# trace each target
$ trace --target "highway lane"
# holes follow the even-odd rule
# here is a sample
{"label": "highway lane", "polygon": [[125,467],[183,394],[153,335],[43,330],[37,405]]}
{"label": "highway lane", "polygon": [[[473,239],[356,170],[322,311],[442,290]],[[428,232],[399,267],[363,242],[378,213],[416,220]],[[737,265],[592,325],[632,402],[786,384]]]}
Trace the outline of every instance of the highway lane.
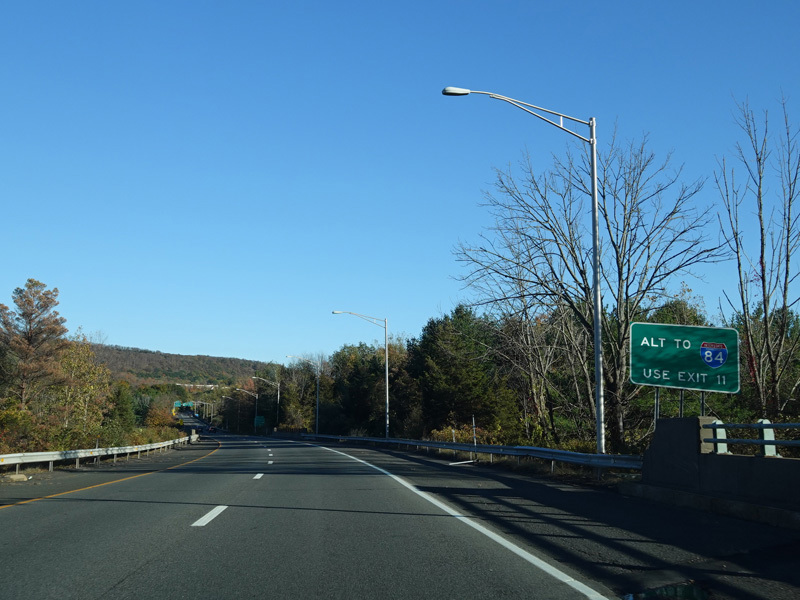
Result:
{"label": "highway lane", "polygon": [[290,441],[220,436],[221,449],[198,461],[110,484],[0,509],[0,527],[3,532],[0,588],[12,598],[243,598],[267,596],[281,598],[516,598],[532,596],[558,598],[613,597],[607,589],[537,553],[495,540],[421,496],[387,474],[335,451]]}
{"label": "highway lane", "polygon": [[783,529],[700,511],[679,508],[624,496],[603,487],[582,485],[500,469],[469,465],[451,466],[447,460],[448,453],[412,454],[353,446],[346,451],[396,473],[416,486],[492,527],[517,544],[578,570],[586,579],[604,584],[620,596],[693,581],[695,588],[708,593],[713,600],[745,599],[794,600],[800,597],[800,531]]}
{"label": "highway lane", "polygon": [[[208,442],[138,463],[68,474],[34,487],[24,483],[0,487],[0,504],[34,496],[33,489],[53,494],[98,480],[125,477],[158,468],[158,472],[84,491],[1,509],[0,588],[14,598],[168,598],[211,597],[452,598],[585,597],[592,592],[563,585],[546,570],[551,566],[609,598],[692,579],[714,599],[745,598],[793,599],[800,596],[800,533],[710,514],[660,505],[598,489],[467,465],[451,467],[443,455],[424,456],[352,446],[327,449],[285,440],[220,436],[221,449],[197,461],[217,446]],[[481,533],[386,475],[390,472],[488,531]],[[504,539],[528,554],[522,557],[502,545]],[[341,454],[337,450],[382,469],[385,473]],[[529,557],[545,559],[545,565],[533,566]],[[489,540],[485,533],[501,535],[502,540]]]}

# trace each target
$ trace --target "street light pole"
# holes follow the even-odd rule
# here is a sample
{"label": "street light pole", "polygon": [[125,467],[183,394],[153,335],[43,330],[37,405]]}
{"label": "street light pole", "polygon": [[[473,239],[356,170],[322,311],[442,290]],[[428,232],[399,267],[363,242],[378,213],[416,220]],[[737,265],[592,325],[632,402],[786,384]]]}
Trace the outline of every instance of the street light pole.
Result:
{"label": "street light pole", "polygon": [[[597,180],[597,153],[596,122],[593,117],[586,121],[494,93],[448,86],[441,91],[444,96],[462,96],[472,94],[480,94],[509,103],[579,139],[590,145],[592,207],[593,261],[593,318],[595,381],[596,436],[597,454],[605,453],[605,434],[603,385],[601,301],[599,251],[599,214]],[[588,138],[564,126],[564,119],[575,123],[588,126],[589,130]],[[557,117],[557,121],[538,113],[540,112]]]}
{"label": "street light pole", "polygon": [[247,394],[252,396],[255,398],[254,403],[254,423],[253,421],[254,429],[254,433],[255,435],[257,424],[256,426],[256,421],[258,416],[257,414],[257,410],[258,394],[256,393],[250,392],[244,389],[236,388],[236,390]]}
{"label": "street light pole", "polygon": [[251,379],[259,380],[272,386],[277,388],[277,393],[276,416],[276,422],[275,429],[278,430],[279,418],[280,392],[280,381],[277,383],[271,381],[257,376],[252,376]]}
{"label": "street light pole", "polygon": [[341,311],[333,310],[332,314],[349,314],[360,318],[378,326],[384,328],[385,334],[385,437],[389,439],[389,424],[390,420],[389,413],[389,365],[388,318],[381,319],[364,315],[349,311]]}
{"label": "street light pole", "polygon": [[229,396],[222,396],[223,399],[227,399],[237,403],[237,421],[236,425],[237,429],[236,433],[238,434],[240,431],[240,401]]}
{"label": "street light pole", "polygon": [[316,405],[315,428],[315,435],[319,435],[319,384],[322,362],[317,363],[309,359],[293,355],[287,355],[287,358],[295,358],[315,366],[316,370]]}

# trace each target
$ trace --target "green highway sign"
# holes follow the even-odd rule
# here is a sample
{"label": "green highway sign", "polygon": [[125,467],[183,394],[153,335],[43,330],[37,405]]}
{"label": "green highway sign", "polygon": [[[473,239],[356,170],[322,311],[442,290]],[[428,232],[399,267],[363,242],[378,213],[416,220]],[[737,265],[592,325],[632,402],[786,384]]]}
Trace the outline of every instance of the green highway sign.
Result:
{"label": "green highway sign", "polygon": [[739,392],[739,348],[738,331],[734,329],[708,327],[646,323],[632,323],[630,330],[630,382],[639,385],[685,389],[733,394]]}

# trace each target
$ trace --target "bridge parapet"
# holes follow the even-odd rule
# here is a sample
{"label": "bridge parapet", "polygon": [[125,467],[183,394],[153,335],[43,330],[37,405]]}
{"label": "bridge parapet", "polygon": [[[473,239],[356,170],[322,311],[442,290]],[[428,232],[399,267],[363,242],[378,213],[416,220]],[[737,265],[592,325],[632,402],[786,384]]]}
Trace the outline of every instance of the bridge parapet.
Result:
{"label": "bridge parapet", "polygon": [[[747,502],[759,505],[772,506],[800,512],[800,459],[782,458],[773,450],[776,445],[791,445],[774,439],[774,425],[766,423],[755,425],[722,424],[709,417],[690,417],[658,420],[654,440],[645,454],[642,472],[642,483],[651,486],[659,486],[726,500]],[[762,433],[759,439],[741,439],[727,437],[724,430],[745,427],[759,429]],[[764,449],[756,455],[740,455],[727,452],[729,444],[752,444]],[[780,427],[800,427],[794,423]]]}

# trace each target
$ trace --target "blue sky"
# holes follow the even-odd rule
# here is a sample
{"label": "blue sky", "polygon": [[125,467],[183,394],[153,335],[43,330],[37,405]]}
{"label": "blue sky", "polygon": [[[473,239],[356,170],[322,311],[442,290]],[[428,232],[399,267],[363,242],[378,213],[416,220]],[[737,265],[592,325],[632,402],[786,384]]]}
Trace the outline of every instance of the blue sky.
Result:
{"label": "blue sky", "polygon": [[[493,181],[493,169],[517,162],[526,148],[543,169],[571,143],[561,131],[487,97],[447,98],[440,94],[446,84],[491,91],[583,118],[596,117],[600,147],[616,125],[619,137],[635,139],[649,132],[652,149],[662,156],[671,149],[687,180],[712,176],[718,156],[729,155],[740,136],[734,123],[735,99],[777,112],[777,100],[785,94],[795,120],[800,119],[800,43],[796,33],[800,4],[794,1],[552,2],[538,1],[275,2],[169,1],[3,2],[0,6],[0,187],[4,215],[0,302],[10,304],[12,291],[32,277],[60,290],[60,311],[69,326],[113,344],[169,352],[287,362],[286,355],[330,354],[345,344],[382,342],[383,330],[358,319],[330,313],[336,308],[388,319],[391,335],[418,336],[428,319],[441,316],[472,296],[457,279],[462,272],[452,252],[457,242],[475,240],[492,219],[480,202]],[[707,283],[688,282],[711,309],[735,272],[729,263],[707,274]],[[697,202],[718,204],[718,194],[709,180]]]}

